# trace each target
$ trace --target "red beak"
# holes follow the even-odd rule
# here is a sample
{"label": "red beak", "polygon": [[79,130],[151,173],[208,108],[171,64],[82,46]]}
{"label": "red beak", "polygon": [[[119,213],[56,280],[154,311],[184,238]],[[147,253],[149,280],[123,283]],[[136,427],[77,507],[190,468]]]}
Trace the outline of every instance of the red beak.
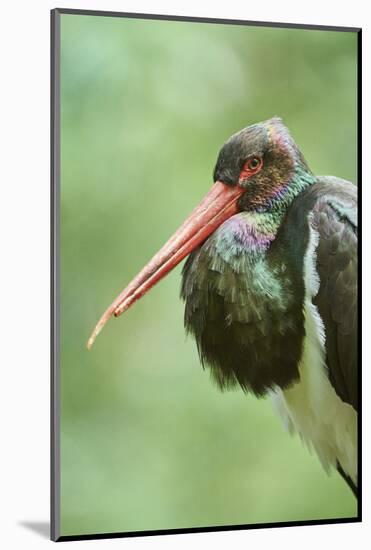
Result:
{"label": "red beak", "polygon": [[217,181],[206,196],[174,234],[106,310],[94,329],[86,345],[90,349],[104,325],[113,314],[117,317],[130,307],[133,303],[141,297],[152,287],[198,246],[226,220],[237,212],[237,200],[244,191],[239,185],[229,186]]}

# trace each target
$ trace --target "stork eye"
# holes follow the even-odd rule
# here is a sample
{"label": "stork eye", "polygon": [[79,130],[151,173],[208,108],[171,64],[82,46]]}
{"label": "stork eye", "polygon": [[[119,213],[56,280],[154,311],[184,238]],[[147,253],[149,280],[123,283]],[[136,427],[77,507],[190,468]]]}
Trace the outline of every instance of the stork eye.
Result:
{"label": "stork eye", "polygon": [[246,167],[248,170],[255,171],[260,167],[262,163],[262,159],[258,157],[253,157],[249,159],[248,159],[246,163]]}
{"label": "stork eye", "polygon": [[256,173],[260,171],[263,165],[263,159],[257,156],[253,156],[249,158],[246,161],[240,174],[239,181],[244,181],[249,178],[256,174]]}

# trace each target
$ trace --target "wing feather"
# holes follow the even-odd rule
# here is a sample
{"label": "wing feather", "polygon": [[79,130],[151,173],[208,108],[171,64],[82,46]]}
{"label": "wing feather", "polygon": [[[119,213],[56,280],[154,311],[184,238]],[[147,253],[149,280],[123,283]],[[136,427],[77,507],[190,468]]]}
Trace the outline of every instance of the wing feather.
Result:
{"label": "wing feather", "polygon": [[355,186],[343,181],[343,185],[339,186],[328,195],[322,195],[314,205],[311,216],[311,223],[319,235],[317,251],[317,269],[320,280],[320,285],[318,293],[314,300],[324,324],[326,336],[326,357],[330,381],[340,398],[358,410],[358,397],[357,392],[358,382],[357,337],[357,283],[358,279],[357,262],[357,207],[355,191]]}

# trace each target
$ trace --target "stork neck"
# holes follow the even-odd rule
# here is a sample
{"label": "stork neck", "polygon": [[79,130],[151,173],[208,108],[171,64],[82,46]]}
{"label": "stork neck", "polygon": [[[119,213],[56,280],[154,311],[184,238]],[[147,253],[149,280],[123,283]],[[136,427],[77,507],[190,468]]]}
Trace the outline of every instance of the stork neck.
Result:
{"label": "stork neck", "polygon": [[228,220],[217,230],[209,240],[207,246],[215,247],[216,256],[221,258],[229,264],[235,265],[236,261],[243,261],[247,254],[250,262],[255,262],[268,250],[275,238],[282,219],[277,214],[269,212],[261,213],[251,212],[241,212]]}
{"label": "stork neck", "polygon": [[274,217],[278,219],[280,224],[288,208],[296,197],[308,187],[316,182],[316,177],[311,173],[309,169],[305,169],[301,164],[297,164],[290,179],[286,182],[284,182],[276,189],[274,193],[269,199],[266,206],[262,208],[258,208],[256,211],[260,213],[267,212],[271,213]]}

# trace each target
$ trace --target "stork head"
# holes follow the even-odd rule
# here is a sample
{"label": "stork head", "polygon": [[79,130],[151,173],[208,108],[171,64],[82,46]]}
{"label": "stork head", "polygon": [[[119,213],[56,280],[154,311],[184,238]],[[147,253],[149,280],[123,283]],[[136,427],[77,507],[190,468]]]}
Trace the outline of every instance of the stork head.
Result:
{"label": "stork head", "polygon": [[214,181],[220,181],[227,185],[240,187],[245,190],[238,200],[238,209],[242,211],[256,211],[261,212],[283,208],[288,206],[295,194],[295,188],[300,178],[313,176],[301,152],[292,138],[288,129],[278,116],[268,120],[245,128],[230,137],[222,147],[219,153],[214,171]]}

